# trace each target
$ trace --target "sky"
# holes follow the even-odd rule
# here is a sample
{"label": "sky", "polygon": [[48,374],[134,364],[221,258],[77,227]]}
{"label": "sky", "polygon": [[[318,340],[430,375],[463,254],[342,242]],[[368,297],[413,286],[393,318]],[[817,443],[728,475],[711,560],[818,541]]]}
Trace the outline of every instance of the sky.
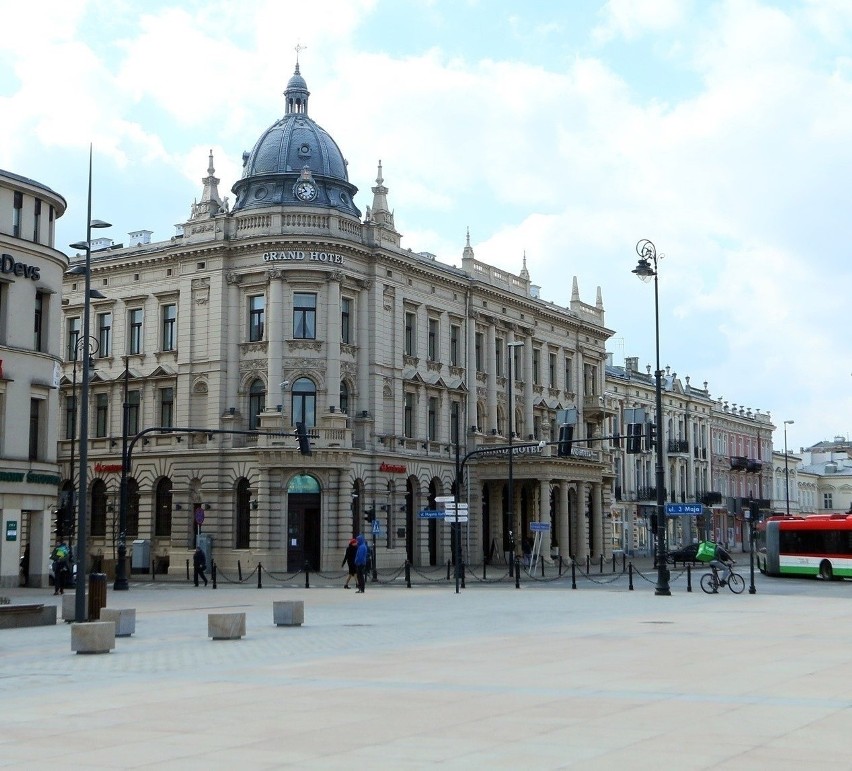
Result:
{"label": "sky", "polygon": [[317,0],[230,1],[0,0],[0,167],[44,183],[67,198],[68,212],[57,224],[57,248],[85,238],[88,147],[94,146],[93,216],[114,224],[98,234],[125,243],[130,230],[150,229],[156,242],[171,238],[201,192],[211,148],[223,196],[241,174],[242,155],[284,112],[283,91],[298,59],[311,94],[308,114],[332,135],[344,154],[361,212],[371,203],[379,160],[403,246],[459,266],[468,228],[476,258],[517,274],[524,259],[543,299],[567,306],[575,275],[582,300],[593,304],[600,286],[615,364],[636,355],[643,369],[655,360],[655,290],[635,277],[636,243],[649,238],[658,251],[660,364],[728,403],[772,414],[775,448],[784,450],[783,420],[790,450],[852,434],[852,343],[846,294],[852,286],[852,183],[852,3],[847,0],[534,0]]}

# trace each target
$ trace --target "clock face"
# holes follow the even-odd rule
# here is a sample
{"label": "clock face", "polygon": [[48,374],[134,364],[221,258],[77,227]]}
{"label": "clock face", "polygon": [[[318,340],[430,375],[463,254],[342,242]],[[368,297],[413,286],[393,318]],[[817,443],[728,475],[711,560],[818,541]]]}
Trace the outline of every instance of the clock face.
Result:
{"label": "clock face", "polygon": [[316,198],[317,190],[314,184],[308,181],[302,181],[296,184],[295,192],[296,196],[303,201],[310,201]]}

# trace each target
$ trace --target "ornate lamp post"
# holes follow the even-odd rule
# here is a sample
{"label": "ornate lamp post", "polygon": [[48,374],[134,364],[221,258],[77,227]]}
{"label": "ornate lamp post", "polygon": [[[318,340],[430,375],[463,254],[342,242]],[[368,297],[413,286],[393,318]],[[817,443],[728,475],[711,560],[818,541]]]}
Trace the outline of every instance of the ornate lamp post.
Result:
{"label": "ornate lamp post", "polygon": [[788,458],[787,439],[787,425],[794,424],[795,420],[783,420],[784,428],[784,445],[785,467],[785,489],[786,511],[786,516],[790,516],[789,480]]}
{"label": "ornate lamp post", "polygon": [[[84,356],[82,367],[80,419],[80,445],[78,482],[80,491],[78,508],[77,545],[75,560],[77,571],[75,599],[75,622],[80,623],[86,620],[86,580],[85,576],[86,564],[87,535],[86,528],[88,501],[87,495],[88,479],[88,454],[90,370],[89,356]],[[90,336],[91,272],[91,228],[99,228],[112,227],[109,223],[99,220],[93,220],[91,216],[92,182],[92,149],[90,144],[88,182],[86,241],[70,244],[71,248],[85,249],[85,264],[69,269],[68,274],[84,276],[84,298],[83,339],[88,340]]]}
{"label": "ornate lamp post", "polygon": [[[655,591],[656,595],[667,596],[671,594],[669,583],[669,573],[666,560],[667,525],[665,511],[663,447],[662,384],[660,362],[659,307],[658,286],[658,256],[654,245],[650,240],[644,239],[637,243],[636,250],[639,255],[638,265],[631,271],[646,283],[652,276],[654,281],[656,365],[655,380],[656,414],[656,498],[657,520],[657,559],[658,575]],[[658,255],[661,260],[663,255]]]}
{"label": "ornate lamp post", "polygon": [[513,394],[513,384],[514,378],[513,369],[514,349],[524,345],[523,341],[516,341],[507,344],[508,358],[508,441],[509,448],[508,465],[508,501],[507,514],[510,538],[509,542],[511,551],[509,573],[513,575],[515,556],[514,549],[518,535],[515,531],[514,506],[513,454],[512,444],[513,440],[513,415],[514,411]]}
{"label": "ornate lamp post", "polygon": [[126,540],[128,497],[128,475],[129,471],[127,454],[129,425],[129,406],[128,399],[129,377],[129,356],[124,356],[122,419],[122,463],[119,493],[119,520],[118,551],[114,585],[113,590],[125,591],[129,589],[126,567]]}

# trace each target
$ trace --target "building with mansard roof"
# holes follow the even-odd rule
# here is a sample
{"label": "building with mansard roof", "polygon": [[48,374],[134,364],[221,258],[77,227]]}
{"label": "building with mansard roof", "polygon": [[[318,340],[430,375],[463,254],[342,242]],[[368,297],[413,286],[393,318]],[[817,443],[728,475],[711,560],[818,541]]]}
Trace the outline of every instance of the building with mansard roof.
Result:
{"label": "building with mansard roof", "polygon": [[[91,557],[107,570],[117,551],[123,438],[128,437],[128,500],[125,537],[132,546],[131,566],[182,574],[198,536],[227,575],[261,566],[268,571],[337,570],[349,537],[366,529],[375,535],[378,567],[446,565],[453,547],[449,526],[430,515],[451,494],[470,504],[461,540],[467,562],[502,562],[540,522],[550,526],[541,539],[541,552],[599,556],[611,548],[612,447],[599,437],[611,412],[603,396],[606,328],[600,288],[593,303],[581,301],[576,279],[568,306],[542,299],[524,260],[517,275],[480,262],[467,240],[451,266],[429,253],[406,248],[394,221],[382,164],[362,215],[343,154],[329,134],[309,116],[309,92],[298,66],[286,89],[284,112],[243,156],[243,175],[233,187],[233,206],[220,193],[212,156],[189,217],[169,241],[151,242],[149,231],[136,230],[126,248],[106,245],[92,252],[92,283],[106,298],[92,301],[92,329],[99,342],[91,388],[88,509]],[[65,418],[60,445],[66,499],[73,489],[69,463],[76,434],[71,365],[83,310],[82,281],[65,278],[63,407]],[[555,445],[558,425],[571,424],[573,444],[560,455]],[[303,423],[313,454],[303,455],[293,433]]]}

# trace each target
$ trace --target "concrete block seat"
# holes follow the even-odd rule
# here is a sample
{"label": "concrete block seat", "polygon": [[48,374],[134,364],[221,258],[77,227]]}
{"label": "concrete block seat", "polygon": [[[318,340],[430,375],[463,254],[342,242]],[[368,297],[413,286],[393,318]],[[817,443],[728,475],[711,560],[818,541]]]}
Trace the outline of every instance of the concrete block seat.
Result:
{"label": "concrete block seat", "polygon": [[[76,593],[72,590],[62,595],[62,607],[61,616],[63,621],[71,623],[76,620]],[[86,590],[84,602],[84,620],[88,620],[88,604],[89,594]]]}
{"label": "concrete block seat", "polygon": [[0,604],[0,629],[17,628],[48,625],[56,625],[57,609],[54,605],[31,603],[29,604]]}
{"label": "concrete block seat", "polygon": [[243,611],[239,613],[212,613],[208,614],[208,636],[214,640],[227,639],[240,639],[246,634],[246,615]]}
{"label": "concrete block seat", "polygon": [[136,617],[136,612],[135,608],[102,608],[100,612],[100,621],[112,621],[115,625],[115,633],[116,637],[125,637],[130,636],[135,633]]}
{"label": "concrete block seat", "polygon": [[72,651],[77,653],[90,654],[108,653],[115,648],[115,624],[111,621],[98,621],[94,622],[75,623],[71,624],[71,643]]}
{"label": "concrete block seat", "polygon": [[273,613],[274,623],[278,626],[301,626],[304,621],[304,602],[300,600],[288,600],[286,601],[273,601]]}

